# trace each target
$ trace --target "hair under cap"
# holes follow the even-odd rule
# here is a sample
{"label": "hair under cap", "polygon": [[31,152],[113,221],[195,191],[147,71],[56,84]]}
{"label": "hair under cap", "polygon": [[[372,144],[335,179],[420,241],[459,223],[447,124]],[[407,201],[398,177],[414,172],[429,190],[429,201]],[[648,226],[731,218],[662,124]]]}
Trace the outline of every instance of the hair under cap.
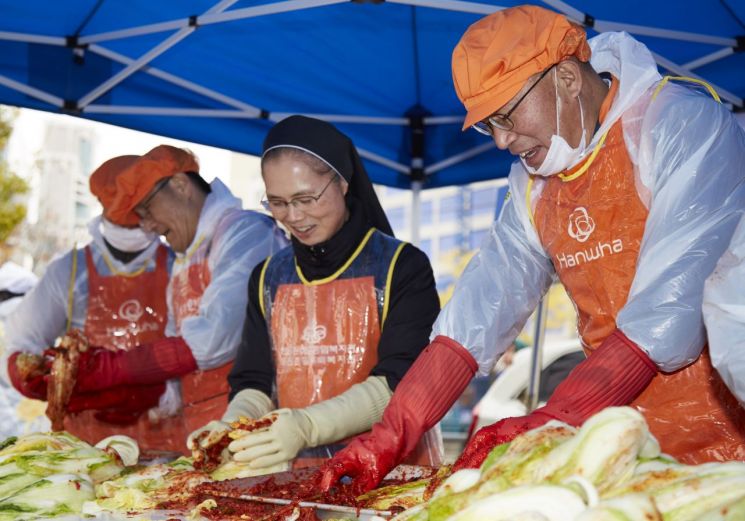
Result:
{"label": "hair under cap", "polygon": [[517,94],[529,78],[572,55],[582,62],[588,61],[591,54],[584,29],[556,12],[532,5],[523,5],[498,11],[481,19],[469,27],[453,51],[452,60],[452,73],[456,93],[468,112],[463,125],[464,130],[477,122],[486,118],[498,110]]}

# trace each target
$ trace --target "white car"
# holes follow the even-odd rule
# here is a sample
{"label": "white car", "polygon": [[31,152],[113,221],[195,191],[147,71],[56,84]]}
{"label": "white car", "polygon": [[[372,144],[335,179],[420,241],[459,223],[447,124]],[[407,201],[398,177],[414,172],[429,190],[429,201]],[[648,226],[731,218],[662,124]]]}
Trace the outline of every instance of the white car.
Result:
{"label": "white car", "polygon": [[[527,414],[526,404],[518,398],[528,390],[531,368],[532,347],[526,347],[515,352],[512,363],[502,371],[481,399],[473,409],[474,419],[472,432],[506,417],[521,416]],[[569,354],[582,352],[582,348],[578,339],[553,342],[544,342],[542,368],[545,369],[555,361]]]}

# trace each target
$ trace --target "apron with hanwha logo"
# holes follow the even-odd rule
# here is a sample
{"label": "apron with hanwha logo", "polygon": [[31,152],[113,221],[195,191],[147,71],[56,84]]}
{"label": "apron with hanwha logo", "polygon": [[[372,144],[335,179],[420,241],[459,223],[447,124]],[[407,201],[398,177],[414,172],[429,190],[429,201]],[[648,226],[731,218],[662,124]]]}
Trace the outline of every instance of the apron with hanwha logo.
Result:
{"label": "apron with hanwha logo", "polygon": [[[155,256],[155,270],[146,271],[146,266],[134,273],[118,273],[112,269],[113,275],[103,276],[97,272],[89,246],[85,250],[88,285],[88,302],[84,333],[90,345],[101,347],[114,351],[135,349],[140,346],[163,338],[167,317],[166,290],[168,282],[168,250],[163,246],[158,246]],[[167,422],[156,424],[151,423],[145,410],[155,404],[148,404],[139,410],[135,404],[122,404],[126,411],[101,411],[89,410],[68,414],[65,419],[65,429],[89,443],[95,443],[108,436],[116,434],[124,434],[136,439],[142,449],[167,449],[163,442],[164,433],[169,426]],[[157,388],[162,391],[163,386],[158,383]],[[108,260],[103,252],[104,260]]]}
{"label": "apron with hanwha logo", "polygon": [[[568,172],[547,178],[534,211],[534,223],[543,246],[550,256],[559,277],[576,307],[578,315],[578,328],[588,357],[616,328],[616,316],[625,304],[636,272],[636,266],[648,212],[636,189],[634,168],[625,146],[622,124],[620,119],[611,128],[588,160]],[[658,374],[632,405],[644,414],[652,432],[660,442],[663,451],[688,464],[745,458],[745,413],[712,368],[706,347],[696,362],[671,374]]]}
{"label": "apron with hanwha logo", "polygon": [[[336,273],[324,279],[307,281],[296,264],[292,248],[286,248],[267,260],[261,278],[261,307],[268,325],[275,363],[277,398],[279,408],[302,408],[338,396],[352,386],[367,379],[378,361],[378,344],[388,309],[390,284],[396,261],[404,243],[371,228],[350,258]],[[425,435],[407,462],[425,465],[440,465],[442,457],[442,443],[438,427]],[[340,439],[338,443],[303,450],[294,463],[295,468],[318,464],[320,459],[330,457],[349,441]]]}

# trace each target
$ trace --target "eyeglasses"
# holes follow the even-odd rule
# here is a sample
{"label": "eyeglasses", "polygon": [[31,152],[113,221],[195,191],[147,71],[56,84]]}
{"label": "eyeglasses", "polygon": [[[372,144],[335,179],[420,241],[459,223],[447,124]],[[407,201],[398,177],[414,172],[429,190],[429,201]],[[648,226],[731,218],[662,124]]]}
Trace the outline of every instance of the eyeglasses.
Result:
{"label": "eyeglasses", "polygon": [[505,114],[496,113],[472,125],[472,128],[480,133],[492,137],[494,128],[506,131],[511,131],[514,127],[514,123],[509,117],[526,97],[547,74],[552,69],[554,65],[543,71],[543,72],[535,83],[522,95],[511,109]]}
{"label": "eyeglasses", "polygon": [[134,212],[142,219],[146,219],[150,215],[149,206],[152,202],[157,193],[161,190],[167,185],[171,178],[172,177],[166,177],[156,185],[156,186],[146,198],[141,201],[134,209]]}
{"label": "eyeglasses", "polygon": [[321,191],[316,195],[303,195],[292,198],[288,201],[276,198],[266,199],[261,200],[261,205],[267,210],[273,213],[282,213],[288,210],[289,206],[293,206],[296,210],[306,211],[310,210],[316,205],[327,189],[337,178],[337,174],[333,174],[330,180]]}

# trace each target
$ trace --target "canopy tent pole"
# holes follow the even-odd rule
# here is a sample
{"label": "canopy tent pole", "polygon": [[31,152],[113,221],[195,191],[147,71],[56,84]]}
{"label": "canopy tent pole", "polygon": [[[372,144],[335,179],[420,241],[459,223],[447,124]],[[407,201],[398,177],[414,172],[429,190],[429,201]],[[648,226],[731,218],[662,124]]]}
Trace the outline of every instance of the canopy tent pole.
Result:
{"label": "canopy tent pole", "polygon": [[387,0],[387,3],[393,3],[413,6],[416,7],[428,7],[452,11],[487,15],[506,8],[507,7],[457,0]]}
{"label": "canopy tent pole", "polygon": [[93,101],[112,89],[161,54],[176,45],[194,31],[194,28],[182,30],[171,36],[136,60],[100,85],[89,92],[78,100],[78,108],[84,108]]}
{"label": "canopy tent pole", "polygon": [[[225,104],[225,105],[232,106],[246,112],[255,111],[260,114],[261,110],[249,104],[223,94],[179,77],[154,67],[149,66],[142,69],[143,72],[175,85]],[[91,45],[88,49],[92,52],[117,62],[127,65],[132,64],[135,60],[98,45]]]}
{"label": "canopy tent pole", "polygon": [[420,232],[419,228],[421,220],[420,218],[421,204],[421,190],[423,185],[423,181],[412,181],[411,186],[412,195],[411,218],[411,228],[410,243],[416,246],[418,246],[420,242]]}
{"label": "canopy tent pole", "polygon": [[[160,55],[176,45],[195,31],[198,26],[194,25],[180,30],[166,39],[119,72],[78,100],[78,108],[83,108],[110,90]],[[221,0],[206,12],[211,13],[222,11],[234,4],[238,0]]]}
{"label": "canopy tent pole", "polygon": [[651,53],[657,63],[667,69],[681,76],[688,76],[708,83],[717,93],[720,97],[729,101],[741,108],[745,106],[744,100],[727,90],[709,81],[704,78],[656,53],[652,52]]}
{"label": "canopy tent pole", "polygon": [[548,311],[548,300],[549,298],[548,293],[541,300],[536,309],[534,319],[533,349],[531,355],[531,369],[527,395],[527,411],[531,412],[536,409],[538,404],[541,375],[543,360],[543,350],[545,335],[546,322]]}
{"label": "canopy tent pole", "polygon": [[[287,1],[237,9],[224,13],[211,10],[200,16],[190,17],[114,31],[86,36],[79,39],[81,45],[89,44],[179,29],[194,29],[198,26],[202,26],[287,12],[348,2],[348,0],[291,0]],[[231,6],[236,1],[230,1]]]}
{"label": "canopy tent pole", "polygon": [[62,37],[58,37],[12,32],[0,31],[0,40],[7,41],[16,41],[20,42],[41,44],[57,46],[66,46],[66,39]]}
{"label": "canopy tent pole", "polygon": [[260,116],[260,111],[245,111],[229,109],[196,109],[190,108],[168,107],[129,106],[121,105],[114,106],[106,105],[90,105],[84,109],[86,113],[97,114],[149,115],[185,117],[222,118],[249,119],[258,119]]}
{"label": "canopy tent pole", "polygon": [[420,237],[419,228],[420,224],[421,198],[421,192],[426,178],[425,163],[425,129],[424,118],[428,115],[428,111],[420,105],[416,104],[409,109],[406,114],[408,118],[410,137],[410,144],[411,166],[409,173],[411,181],[412,198],[411,219],[411,243],[417,246],[420,241]]}
{"label": "canopy tent pole", "polygon": [[[183,88],[241,110],[237,112],[226,111],[223,113],[215,112],[215,117],[258,118],[262,117],[262,110],[254,106],[153,67],[145,67],[143,72]],[[408,118],[356,116],[352,115],[330,114],[304,114],[334,123],[349,123],[395,125],[408,125]],[[128,108],[137,111],[132,113],[153,115],[211,117],[207,111],[217,109],[197,109],[205,112],[178,113],[179,110],[198,110],[196,109],[178,109],[171,107],[162,108],[152,107],[153,111],[149,112],[140,111],[138,107],[124,107],[126,110],[119,110],[115,107],[106,107],[89,105],[86,112],[95,113],[126,114]],[[97,54],[126,65],[132,64],[134,60],[99,45],[90,45],[89,50]],[[461,121],[464,116],[445,116],[432,123],[449,123],[453,121]],[[267,114],[269,120],[278,121],[292,114],[276,112]]]}
{"label": "canopy tent pole", "polygon": [[64,100],[58,97],[36,88],[24,84],[2,75],[0,75],[0,84],[12,89],[50,104],[56,107],[60,108],[64,106]]}
{"label": "canopy tent pole", "polygon": [[704,56],[695,60],[693,60],[681,66],[686,69],[691,70],[698,68],[731,55],[736,51],[731,47],[727,47]]}
{"label": "canopy tent pole", "polygon": [[400,173],[406,174],[410,174],[410,168],[402,164],[386,158],[375,153],[371,152],[359,147],[356,147],[358,152],[360,156],[371,161],[378,163]]}
{"label": "canopy tent pole", "polygon": [[[305,113],[300,114],[334,123],[374,124],[383,125],[392,125],[401,126],[408,125],[408,119],[404,117],[378,117],[353,115],[331,114]],[[279,120],[290,116],[297,113],[272,112],[271,115]]]}
{"label": "canopy tent pole", "polygon": [[431,165],[425,169],[425,174],[430,175],[463,161],[467,160],[480,154],[493,150],[496,147],[492,141],[488,141],[488,142],[446,159]]}
{"label": "canopy tent pole", "polygon": [[661,38],[732,47],[737,46],[737,40],[733,38],[720,37],[683,31],[676,31],[626,23],[620,23],[594,19],[590,14],[577,9],[562,0],[543,0],[546,4],[580,24],[588,26],[599,32],[616,31],[624,31],[635,34]]}
{"label": "canopy tent pole", "polygon": [[441,116],[428,116],[424,117],[424,124],[427,125],[454,124],[462,124],[465,118],[464,113],[463,115]]}

